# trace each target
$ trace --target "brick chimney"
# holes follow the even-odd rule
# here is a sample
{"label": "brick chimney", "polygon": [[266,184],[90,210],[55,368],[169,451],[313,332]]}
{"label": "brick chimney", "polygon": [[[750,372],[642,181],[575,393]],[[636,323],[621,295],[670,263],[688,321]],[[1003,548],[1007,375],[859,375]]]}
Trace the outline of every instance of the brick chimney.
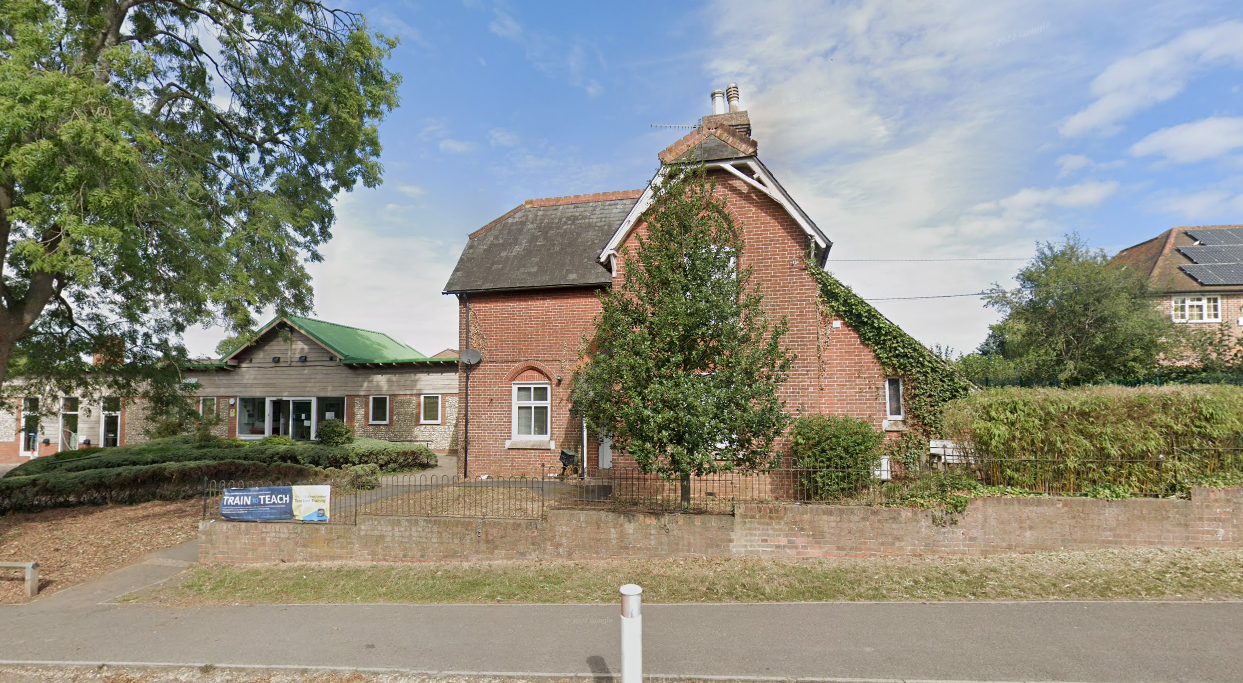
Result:
{"label": "brick chimney", "polygon": [[[739,90],[737,84],[729,84],[725,91],[715,90],[712,95],[713,105],[713,114],[703,117],[701,125],[703,129],[712,129],[722,127],[728,127],[749,138],[751,133],[751,126],[747,112],[741,108]],[[722,112],[722,93],[728,101],[728,111]]]}

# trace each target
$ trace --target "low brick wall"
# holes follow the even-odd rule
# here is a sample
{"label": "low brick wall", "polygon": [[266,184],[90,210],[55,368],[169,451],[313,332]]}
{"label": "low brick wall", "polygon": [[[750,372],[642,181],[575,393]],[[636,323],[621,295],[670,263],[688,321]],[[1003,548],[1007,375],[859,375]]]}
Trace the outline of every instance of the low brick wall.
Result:
{"label": "low brick wall", "polygon": [[820,557],[886,555],[968,554],[1134,547],[1205,548],[1243,548],[1243,488],[1194,490],[1191,500],[1142,499],[1111,501],[1074,498],[988,498],[975,500],[961,516],[926,510],[814,505],[738,505],[735,515],[631,514],[582,510],[551,510],[545,520],[359,517],[357,526],[217,522],[203,522],[200,527],[200,560],[219,563],[361,561],[646,558],[747,555],[774,557]]}

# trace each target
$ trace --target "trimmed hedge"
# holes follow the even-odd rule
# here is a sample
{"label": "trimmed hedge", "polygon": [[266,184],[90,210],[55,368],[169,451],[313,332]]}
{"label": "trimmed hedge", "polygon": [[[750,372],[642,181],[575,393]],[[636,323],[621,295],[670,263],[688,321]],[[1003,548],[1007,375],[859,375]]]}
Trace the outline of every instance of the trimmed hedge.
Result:
{"label": "trimmed hedge", "polygon": [[54,472],[0,479],[0,513],[92,504],[127,503],[188,498],[202,494],[204,480],[236,480],[243,479],[296,482],[317,479],[323,474],[316,468],[296,464],[280,463],[267,464],[240,460],[210,460],[169,462],[147,465],[135,465],[68,472]]}
{"label": "trimmed hedge", "polygon": [[61,506],[185,498],[201,493],[203,478],[219,480],[305,480],[327,476],[325,469],[347,470],[356,466],[366,466],[367,473],[391,472],[435,466],[437,456],[423,444],[394,443],[362,438],[341,446],[333,447],[278,438],[257,441],[217,440],[207,444],[196,444],[191,436],[177,436],[119,448],[93,449],[88,455],[72,458],[42,457],[23,464],[0,479],[0,514],[13,510],[29,510]]}
{"label": "trimmed hedge", "polygon": [[814,499],[825,500],[846,496],[872,483],[874,469],[879,465],[882,456],[881,447],[885,435],[866,421],[847,416],[813,414],[800,417],[795,421],[790,433],[791,453],[796,467],[805,471],[802,475],[803,485]]}
{"label": "trimmed hedge", "polygon": [[1222,446],[1238,446],[1243,433],[1243,387],[1188,385],[1132,388],[1104,386],[1069,389],[1031,389],[1011,388],[984,390],[947,404],[944,414],[946,436],[967,446],[986,483],[1021,487],[1053,493],[1086,491],[1092,487],[1111,486],[1138,493],[1173,494],[1183,491],[1192,479],[1217,471],[1234,471],[1240,467],[1238,451],[1215,450]]}

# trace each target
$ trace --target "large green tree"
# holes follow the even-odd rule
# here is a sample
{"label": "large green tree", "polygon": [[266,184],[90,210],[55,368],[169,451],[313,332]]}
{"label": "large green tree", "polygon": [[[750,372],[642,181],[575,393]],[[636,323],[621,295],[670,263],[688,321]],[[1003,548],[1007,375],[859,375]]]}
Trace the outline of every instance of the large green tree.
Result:
{"label": "large green tree", "polygon": [[1037,384],[1080,384],[1100,381],[1136,379],[1150,375],[1177,335],[1173,325],[1152,303],[1146,280],[1139,274],[1113,262],[1100,250],[1091,248],[1077,235],[1069,235],[1060,243],[1039,243],[1035,257],[1014,276],[1018,286],[1010,289],[996,285],[986,294],[987,305],[1001,311],[1005,317],[991,328],[990,335],[978,353],[960,360],[960,368],[979,382],[997,375]]}
{"label": "large green tree", "polygon": [[789,422],[777,390],[786,377],[794,356],[780,344],[787,328],[784,320],[770,323],[762,306],[762,295],[752,283],[752,268],[739,266],[745,259],[743,237],[701,166],[670,167],[653,205],[643,215],[647,228],[622,255],[623,280],[619,288],[601,294],[602,311],[574,379],[574,400],[593,428],[609,433],[615,446],[635,459],[642,471],[682,480],[682,506],[689,504],[689,476],[741,468],[758,468],[769,462],[772,443]]}
{"label": "large green tree", "polygon": [[[190,325],[214,323],[245,331],[264,307],[304,312],[313,297],[304,262],[317,260],[334,222],[333,196],[360,183],[370,188],[381,182],[379,122],[397,103],[398,76],[384,66],[395,41],[371,30],[363,16],[310,0],[1,0],[0,5],[0,359],[0,383],[12,372],[32,382],[47,378],[61,386],[125,374],[124,368],[177,366],[179,335]],[[91,354],[102,351],[114,373],[85,373]]]}

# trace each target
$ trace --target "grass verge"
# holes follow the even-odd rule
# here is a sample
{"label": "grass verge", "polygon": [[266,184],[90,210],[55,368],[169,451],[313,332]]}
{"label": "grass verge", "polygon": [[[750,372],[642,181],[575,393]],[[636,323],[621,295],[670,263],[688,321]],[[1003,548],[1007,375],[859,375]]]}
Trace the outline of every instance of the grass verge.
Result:
{"label": "grass verge", "polygon": [[643,585],[645,601],[655,603],[728,602],[1173,599],[1177,600],[1243,599],[1243,551],[1142,549],[1047,553],[965,558],[950,557],[812,560],[773,560],[750,558],[645,560],[549,561],[348,566],[288,565],[255,567],[205,566],[190,570],[178,581],[132,599],[176,605],[303,603],[615,603],[618,586],[631,582]]}

